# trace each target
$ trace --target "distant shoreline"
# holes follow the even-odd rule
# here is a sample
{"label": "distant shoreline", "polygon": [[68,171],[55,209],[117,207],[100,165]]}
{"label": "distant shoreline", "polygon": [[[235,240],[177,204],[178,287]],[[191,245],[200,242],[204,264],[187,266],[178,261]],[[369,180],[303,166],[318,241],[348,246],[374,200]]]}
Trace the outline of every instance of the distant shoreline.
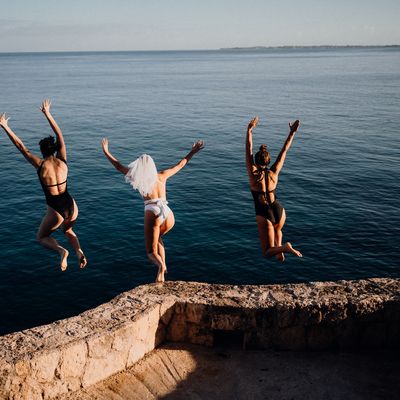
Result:
{"label": "distant shoreline", "polygon": [[239,47],[230,47],[214,49],[187,49],[181,50],[177,49],[163,50],[60,50],[38,51],[0,51],[0,55],[37,54],[77,54],[92,53],[96,54],[107,53],[147,53],[188,52],[203,52],[238,51],[253,51],[276,50],[305,50],[310,49],[310,50],[348,49],[389,48],[400,48],[400,44],[393,44],[389,45],[319,45],[297,46],[291,46],[287,45],[283,46],[261,46]]}
{"label": "distant shoreline", "polygon": [[346,49],[369,48],[400,48],[400,45],[396,44],[391,45],[319,45],[297,46],[287,46],[289,45],[281,46],[262,46],[242,47],[238,47],[220,48],[219,50],[223,51],[230,50],[247,51],[262,50],[285,49]]}

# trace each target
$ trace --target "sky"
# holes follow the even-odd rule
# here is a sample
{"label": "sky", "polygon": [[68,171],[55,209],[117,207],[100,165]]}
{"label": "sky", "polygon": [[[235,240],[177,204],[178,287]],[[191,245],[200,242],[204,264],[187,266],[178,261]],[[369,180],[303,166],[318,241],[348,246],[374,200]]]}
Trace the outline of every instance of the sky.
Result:
{"label": "sky", "polygon": [[70,0],[66,1],[48,0],[0,0],[0,52],[139,50],[169,50],[214,49],[229,47],[333,45],[387,45],[400,44],[400,0],[208,0]]}

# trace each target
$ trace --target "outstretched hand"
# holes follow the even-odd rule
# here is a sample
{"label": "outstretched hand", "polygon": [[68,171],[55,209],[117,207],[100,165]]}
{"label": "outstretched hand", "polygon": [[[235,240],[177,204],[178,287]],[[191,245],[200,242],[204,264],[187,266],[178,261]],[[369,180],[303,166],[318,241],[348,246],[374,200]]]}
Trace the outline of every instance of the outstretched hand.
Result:
{"label": "outstretched hand", "polygon": [[4,127],[2,128],[6,128],[8,127],[8,123],[9,117],[7,118],[5,113],[0,113],[0,126]]}
{"label": "outstretched hand", "polygon": [[108,151],[108,147],[109,143],[108,138],[103,138],[102,141],[102,147],[104,152],[107,153]]}
{"label": "outstretched hand", "polygon": [[50,112],[51,102],[49,99],[45,99],[42,103],[41,108],[40,106],[40,110],[44,113],[48,113]]}
{"label": "outstretched hand", "polygon": [[259,117],[257,116],[251,120],[248,125],[248,130],[250,130],[256,127],[259,121]]}
{"label": "outstretched hand", "polygon": [[291,133],[295,133],[299,127],[300,125],[300,121],[298,120],[294,121],[293,123],[289,123],[290,134]]}
{"label": "outstretched hand", "polygon": [[204,148],[204,141],[202,140],[197,140],[192,146],[192,152],[195,153],[199,152],[200,150]]}

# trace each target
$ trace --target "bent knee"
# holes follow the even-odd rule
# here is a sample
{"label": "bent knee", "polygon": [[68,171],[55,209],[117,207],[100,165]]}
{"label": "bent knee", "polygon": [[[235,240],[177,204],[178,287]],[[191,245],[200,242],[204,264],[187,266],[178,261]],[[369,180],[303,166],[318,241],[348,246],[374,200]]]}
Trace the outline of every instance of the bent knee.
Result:
{"label": "bent knee", "polygon": [[38,232],[36,235],[36,241],[40,243],[44,238],[49,236],[50,235],[46,235],[42,233]]}
{"label": "bent knee", "polygon": [[65,220],[63,226],[63,232],[66,233],[73,233],[73,232],[72,228],[74,227],[76,220],[71,220],[73,221],[67,220]]}
{"label": "bent knee", "polygon": [[271,248],[267,248],[263,253],[264,257],[269,258],[273,257],[273,254],[271,254]]}
{"label": "bent knee", "polygon": [[157,247],[153,247],[147,250],[147,254],[148,258],[153,258],[151,257],[155,256],[153,255],[158,253],[158,251]]}

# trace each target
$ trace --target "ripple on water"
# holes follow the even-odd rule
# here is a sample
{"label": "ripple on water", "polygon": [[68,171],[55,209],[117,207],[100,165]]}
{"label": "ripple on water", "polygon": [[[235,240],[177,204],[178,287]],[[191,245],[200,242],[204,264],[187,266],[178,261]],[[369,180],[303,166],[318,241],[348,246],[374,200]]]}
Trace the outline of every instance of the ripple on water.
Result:
{"label": "ripple on water", "polygon": [[[165,239],[170,279],[243,284],[259,284],[387,276],[399,276],[397,238],[400,232],[400,216],[397,204],[400,193],[398,182],[399,142],[396,125],[400,96],[399,51],[365,50],[346,51],[238,53],[203,52],[1,55],[0,79],[6,105],[0,98],[0,110],[10,111],[12,127],[36,153],[38,140],[51,132],[37,109],[38,103],[45,96],[53,99],[53,109],[66,137],[69,154],[69,187],[80,208],[76,229],[89,261],[87,269],[80,271],[72,254],[68,271],[62,275],[57,267],[58,257],[36,243],[35,234],[45,211],[44,199],[34,169],[28,165],[4,137],[0,147],[0,157],[4,166],[0,173],[1,200],[0,205],[0,291],[0,333],[21,329],[76,314],[110,299],[121,292],[154,279],[156,270],[148,261],[144,250],[143,229],[143,203],[102,155],[100,144],[102,136],[109,136],[112,150],[126,165],[144,152],[152,155],[160,169],[172,166],[187,153],[194,139],[203,138],[207,147],[180,173],[171,179],[168,188],[169,199],[177,224]],[[262,257],[244,163],[244,133],[249,117],[260,114],[260,124],[254,133],[254,147],[267,143],[273,157],[277,156],[287,133],[287,122],[298,117],[302,120],[301,129],[287,158],[278,189],[278,197],[288,213],[283,238],[292,242],[305,254],[302,259],[289,257],[283,265]],[[61,232],[54,235],[63,245],[67,242]]]}

